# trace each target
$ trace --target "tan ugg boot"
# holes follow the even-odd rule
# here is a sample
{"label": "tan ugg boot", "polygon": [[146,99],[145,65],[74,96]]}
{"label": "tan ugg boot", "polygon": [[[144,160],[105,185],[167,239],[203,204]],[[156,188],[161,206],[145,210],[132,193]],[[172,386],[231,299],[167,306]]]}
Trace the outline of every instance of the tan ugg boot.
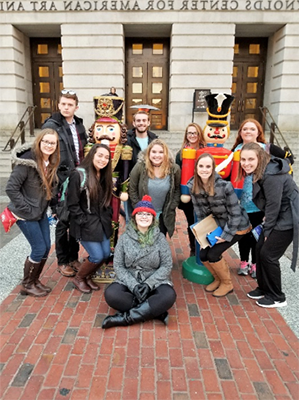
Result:
{"label": "tan ugg boot", "polygon": [[214,291],[212,295],[216,297],[222,297],[233,291],[233,285],[231,279],[230,272],[228,266],[223,258],[221,260],[215,263],[211,263],[211,265],[220,280],[220,285],[218,289]]}
{"label": "tan ugg boot", "polygon": [[220,280],[212,266],[213,264],[212,265],[207,261],[203,262],[202,260],[202,263],[208,270],[212,275],[214,277],[214,281],[210,284],[205,287],[205,291],[209,292],[213,292],[218,288],[220,284]]}

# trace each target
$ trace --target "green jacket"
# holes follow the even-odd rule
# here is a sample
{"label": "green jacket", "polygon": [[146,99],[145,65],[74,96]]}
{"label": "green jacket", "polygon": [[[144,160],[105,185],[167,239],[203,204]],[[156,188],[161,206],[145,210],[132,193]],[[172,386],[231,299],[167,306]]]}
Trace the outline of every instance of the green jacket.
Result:
{"label": "green jacket", "polygon": [[[175,210],[178,205],[180,201],[180,175],[181,175],[179,166],[172,161],[171,160],[170,177],[170,189],[166,197],[164,205],[162,211],[162,216],[164,224],[170,237],[173,235],[175,226]],[[137,203],[141,200],[144,195],[148,194],[148,182],[149,178],[146,170],[144,158],[140,158],[137,163],[132,170],[130,176],[129,195],[133,208],[135,207]]]}

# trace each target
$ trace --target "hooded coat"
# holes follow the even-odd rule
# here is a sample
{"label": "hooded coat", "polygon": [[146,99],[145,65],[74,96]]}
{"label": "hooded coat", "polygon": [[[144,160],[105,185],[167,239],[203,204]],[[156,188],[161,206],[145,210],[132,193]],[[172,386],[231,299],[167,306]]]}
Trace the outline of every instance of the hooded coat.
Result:
{"label": "hooded coat", "polygon": [[253,201],[259,209],[265,213],[264,232],[264,236],[268,237],[273,230],[283,231],[293,229],[293,253],[291,269],[295,270],[298,253],[298,235],[299,213],[299,198],[298,187],[289,173],[290,169],[287,161],[279,158],[272,158],[266,167],[263,178],[253,184]]}
{"label": "hooded coat", "polygon": [[143,246],[139,243],[138,234],[131,223],[128,224],[125,232],[121,235],[115,248],[113,264],[114,270],[116,274],[116,278],[115,282],[125,285],[132,293],[136,284],[143,283],[147,283],[152,290],[163,284],[168,284],[172,286],[170,275],[173,265],[171,251],[165,236],[161,233],[158,227],[153,227],[153,243]]}
{"label": "hooded coat", "polygon": [[49,202],[46,198],[46,193],[39,173],[37,167],[34,154],[31,149],[31,144],[24,144],[19,148],[15,148],[12,153],[12,162],[15,166],[8,180],[6,188],[6,192],[10,200],[8,207],[12,213],[14,213],[19,218],[30,221],[37,221],[42,219],[48,207]]}
{"label": "hooded coat", "polygon": [[[170,237],[173,235],[175,226],[175,208],[179,205],[181,192],[180,191],[180,179],[181,175],[179,166],[175,164],[171,158],[170,175],[170,189],[165,200],[162,212],[162,216],[164,224]],[[148,183],[149,179],[145,164],[144,154],[143,152],[139,154],[137,163],[131,172],[130,176],[129,195],[133,208],[135,208],[136,204],[141,200],[143,196],[148,194]]]}

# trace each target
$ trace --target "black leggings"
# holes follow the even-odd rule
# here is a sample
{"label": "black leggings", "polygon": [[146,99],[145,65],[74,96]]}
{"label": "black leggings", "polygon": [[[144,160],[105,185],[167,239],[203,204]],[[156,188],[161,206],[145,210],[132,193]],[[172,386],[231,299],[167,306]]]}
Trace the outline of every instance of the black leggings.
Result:
{"label": "black leggings", "polygon": [[[248,262],[249,260],[250,250],[251,252],[251,262],[256,265],[256,240],[251,232],[250,232],[245,235],[242,238],[238,243],[241,261],[245,261]],[[261,224],[264,216],[264,213],[260,211],[261,212],[258,212],[248,213],[248,216],[253,229],[254,228],[258,225]]]}
{"label": "black leggings", "polygon": [[225,242],[217,244],[212,247],[206,247],[205,249],[201,249],[200,252],[199,257],[200,255],[200,260],[204,262],[208,261],[209,262],[214,263],[218,262],[222,258],[222,254],[225,251],[242,238],[242,235],[238,235],[236,234],[232,239],[230,242],[225,241]]}
{"label": "black leggings", "polygon": [[[131,292],[125,285],[113,282],[115,283],[110,284],[105,291],[105,299],[108,305],[118,311],[123,312],[129,311],[133,307],[135,303],[134,295]],[[147,299],[152,310],[153,318],[160,315],[172,307],[176,299],[176,293],[172,286],[166,284],[162,284],[152,291],[150,293]]]}

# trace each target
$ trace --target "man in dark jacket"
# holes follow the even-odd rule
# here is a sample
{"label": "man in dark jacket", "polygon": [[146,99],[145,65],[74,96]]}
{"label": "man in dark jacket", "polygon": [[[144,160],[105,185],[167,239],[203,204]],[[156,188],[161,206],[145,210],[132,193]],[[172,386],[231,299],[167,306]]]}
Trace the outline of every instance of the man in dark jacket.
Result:
{"label": "man in dark jacket", "polygon": [[[149,115],[147,111],[141,109],[136,112],[133,117],[133,124],[134,128],[127,132],[127,144],[132,147],[133,151],[132,159],[130,165],[130,172],[137,162],[138,155],[141,151],[145,150],[152,141],[158,137],[156,134],[148,130],[150,124],[150,120]],[[126,218],[126,222],[128,222],[133,210],[130,199],[124,203],[125,207]]]}
{"label": "man in dark jacket", "polygon": [[139,152],[144,150],[148,147],[149,143],[158,137],[156,134],[148,130],[150,123],[149,114],[143,110],[139,110],[134,114],[133,119],[133,124],[134,128],[127,133],[127,137],[128,141],[127,144],[131,146],[133,150],[133,155],[131,163],[130,170],[134,167],[137,161],[138,156]]}
{"label": "man in dark jacket", "polygon": [[[62,90],[59,99],[58,107],[60,112],[53,113],[45,122],[42,127],[54,129],[58,133],[60,145],[60,164],[58,170],[59,185],[61,185],[70,174],[72,170],[78,166],[84,157],[84,147],[87,142],[87,137],[84,125],[82,119],[74,115],[78,107],[78,98],[76,94],[73,90]],[[58,221],[56,228],[56,254],[58,261],[58,271],[64,276],[69,277],[74,276],[80,265],[78,259],[79,245],[73,237],[69,235],[68,231],[69,227],[69,223],[65,223]]]}

